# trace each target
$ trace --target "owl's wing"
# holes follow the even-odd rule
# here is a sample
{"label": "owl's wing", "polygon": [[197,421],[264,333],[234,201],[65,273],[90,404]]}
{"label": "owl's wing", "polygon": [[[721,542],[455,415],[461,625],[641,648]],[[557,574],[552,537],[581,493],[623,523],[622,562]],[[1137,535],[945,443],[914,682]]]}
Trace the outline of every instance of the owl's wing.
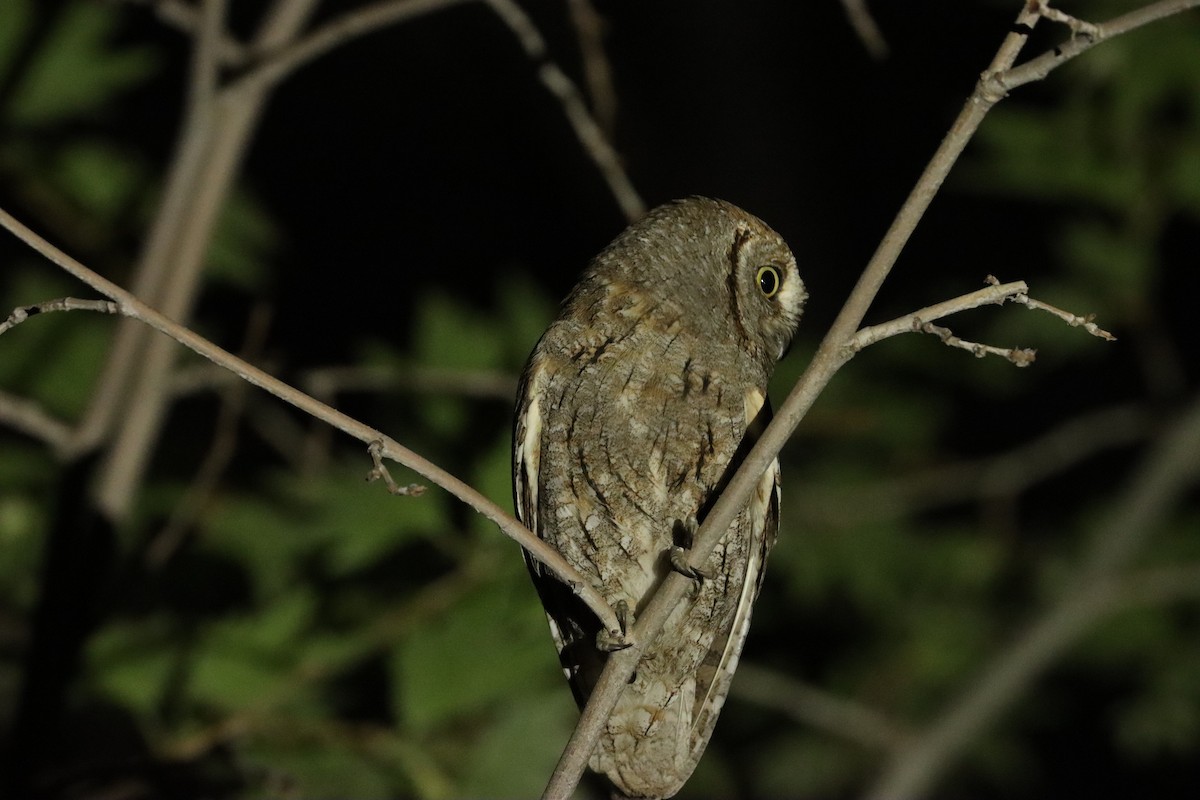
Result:
{"label": "owl's wing", "polygon": [[[580,706],[584,705],[603,667],[604,657],[595,644],[600,625],[594,614],[572,590],[546,571],[542,565],[523,551],[526,563],[544,609],[564,673]],[[514,422],[513,455],[514,503],[518,519],[540,538],[545,538],[538,516],[539,477],[543,424],[540,402],[547,378],[544,365],[536,355],[525,370],[518,392],[518,404]]]}
{"label": "owl's wing", "polygon": [[[698,671],[691,740],[694,758],[698,758],[708,741],[729,689],[750,625],[752,608],[761,587],[767,557],[777,538],[781,492],[779,463],[776,458],[760,478],[744,512],[749,523],[750,544],[747,554],[746,570],[735,612],[728,627],[713,640],[709,653]],[[746,397],[747,431],[743,452],[753,444],[772,417],[771,407],[764,394],[755,390]]]}

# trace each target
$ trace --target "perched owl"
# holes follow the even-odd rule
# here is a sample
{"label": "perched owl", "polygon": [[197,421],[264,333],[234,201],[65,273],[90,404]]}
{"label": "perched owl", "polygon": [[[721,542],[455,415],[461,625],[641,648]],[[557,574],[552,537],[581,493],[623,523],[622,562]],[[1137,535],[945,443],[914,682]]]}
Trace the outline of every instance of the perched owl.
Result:
{"label": "perched owl", "polygon": [[[759,219],[726,202],[695,197],[660,206],[624,231],[595,258],[532,353],[521,380],[514,429],[514,493],[518,518],[598,587],[611,605],[637,615],[672,567],[687,571],[685,547],[770,414],[766,399],[767,381],[795,331],[807,295],[793,256],[781,238]],[[762,476],[756,491],[695,578],[688,597],[672,615],[659,639],[647,647],[604,732],[589,765],[630,798],[671,798],[688,779],[708,741],[738,661],[778,520],[779,472],[777,462]],[[607,657],[599,621],[568,588],[526,558],[545,609],[564,670],[581,707],[590,694]]]}

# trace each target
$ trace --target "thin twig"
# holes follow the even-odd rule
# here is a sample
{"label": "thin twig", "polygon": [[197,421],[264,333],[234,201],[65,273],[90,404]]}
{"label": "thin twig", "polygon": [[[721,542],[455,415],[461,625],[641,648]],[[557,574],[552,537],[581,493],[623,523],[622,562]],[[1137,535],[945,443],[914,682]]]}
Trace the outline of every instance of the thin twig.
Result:
{"label": "thin twig", "polygon": [[522,9],[513,0],[484,0],[516,35],[527,56],[535,63],[539,64],[538,75],[542,83],[558,100],[578,139],[599,169],[611,192],[628,220],[632,221],[645,214],[646,206],[625,171],[619,156],[588,110],[581,94],[574,83],[553,60],[549,60],[546,44],[540,33]]}
{"label": "thin twig", "polygon": [[1038,300],[1031,298],[1024,292],[1013,297],[1012,301],[1023,305],[1032,310],[1042,310],[1057,316],[1072,327],[1081,327],[1091,335],[1110,341],[1116,341],[1116,337],[1112,334],[1096,325],[1094,321],[1095,315],[1091,314],[1084,316],[1079,316]]}
{"label": "thin twig", "polygon": [[511,0],[386,0],[344,14],[305,37],[275,52],[251,69],[230,87],[233,92],[263,92],[304,64],[357,37],[391,25],[468,2],[483,2],[496,14],[515,36],[526,56],[537,65],[539,79],[559,102],[580,143],[596,165],[626,217],[632,221],[645,212],[645,206],[621,164],[619,156],[589,112],[577,87],[549,56],[545,40],[525,12]]}
{"label": "thin twig", "polygon": [[[167,521],[146,547],[142,560],[150,571],[161,569],[184,544],[204,509],[216,492],[223,476],[236,455],[240,424],[245,410],[249,389],[245,381],[235,380],[220,391],[220,403],[208,448],[182,498],[173,507]],[[253,360],[264,345],[269,327],[270,314],[266,305],[260,303],[254,309],[249,319],[240,355],[248,361]]]}
{"label": "thin twig", "polygon": [[[1200,0],[1161,0],[1130,12],[1101,24],[1089,26],[1088,32],[1081,35],[1073,35],[1068,41],[1016,67],[994,73],[986,78],[990,84],[989,91],[1000,96],[1022,85],[1044,79],[1051,71],[1095,46],[1116,36],[1123,34],[1150,23],[1200,6]],[[1045,3],[1037,4],[1040,13],[1044,8]]]}
{"label": "thin twig", "polygon": [[1036,361],[1036,350],[1028,348],[1003,348],[991,345],[965,340],[957,336],[948,328],[918,319],[914,319],[914,330],[936,336],[940,339],[942,343],[948,346],[968,351],[978,358],[983,358],[989,355],[1001,357],[1018,367],[1027,367]]}
{"label": "thin twig", "polygon": [[459,479],[378,431],[318,401],[235,356],[161,314],[115,284],[100,276],[54,246],[14,218],[6,210],[0,209],[0,224],[42,255],[101,294],[115,301],[120,314],[143,322],[211,361],[233,372],[249,383],[263,389],[317,419],[369,445],[379,443],[380,452],[441,486],[493,522],[581,598],[609,630],[616,632],[620,627],[614,614],[596,587],[576,570],[556,551],[493,502]]}
{"label": "thin twig", "polygon": [[611,65],[604,47],[605,22],[589,0],[568,0],[567,7],[579,46],[585,83],[596,123],[610,141],[614,138],[617,109],[617,96],[614,84]]}
{"label": "thin twig", "polygon": [[0,324],[0,336],[16,326],[39,314],[80,310],[85,310],[104,313],[119,313],[116,304],[111,301],[103,300],[87,300],[68,297],[63,297],[28,306],[16,307],[4,322]]}
{"label": "thin twig", "polygon": [[60,451],[69,440],[72,430],[68,424],[52,416],[36,402],[23,398],[0,392],[0,422],[37,440],[44,442],[56,451]]}
{"label": "thin twig", "polygon": [[382,440],[377,440],[368,444],[368,452],[372,459],[373,467],[366,478],[368,482],[382,479],[390,494],[397,496],[419,496],[425,493],[427,487],[414,483],[401,486],[393,479],[383,460],[383,448],[384,444]]}
{"label": "thin twig", "polygon": [[920,329],[921,324],[944,318],[953,314],[991,304],[1000,305],[1028,291],[1028,286],[1023,280],[1005,284],[989,281],[989,285],[985,288],[923,308],[881,324],[864,327],[851,337],[847,345],[851,355],[874,343],[896,335]]}
{"label": "thin twig", "polygon": [[[181,31],[194,32],[199,26],[200,15],[196,8],[183,0],[121,0],[122,2],[149,7],[161,21]],[[249,61],[250,54],[248,49],[231,36],[226,35],[221,37],[218,47],[218,56],[222,65],[233,67],[241,66]]]}

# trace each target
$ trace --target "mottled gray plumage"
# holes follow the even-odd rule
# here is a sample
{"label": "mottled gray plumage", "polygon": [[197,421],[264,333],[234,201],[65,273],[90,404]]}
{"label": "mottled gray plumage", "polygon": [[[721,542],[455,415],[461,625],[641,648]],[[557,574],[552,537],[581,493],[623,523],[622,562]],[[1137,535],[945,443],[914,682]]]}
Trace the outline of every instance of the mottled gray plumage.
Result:
{"label": "mottled gray plumage", "polygon": [[[729,203],[691,197],[657,208],[628,228],[593,261],[532,353],[521,380],[514,434],[514,491],[519,518],[599,588],[612,606],[624,602],[635,617],[671,567],[671,546],[686,546],[737,463],[748,437],[768,416],[765,385],[797,326],[806,295],[794,258],[781,238],[761,221]],[[608,724],[590,764],[630,798],[671,797],[686,782],[710,736],[742,648],[766,557],[778,528],[778,464],[774,465],[705,565],[686,602],[675,611],[658,641],[648,648]],[[597,647],[598,621],[568,589],[529,560],[567,676],[580,705],[586,701],[608,655]]]}

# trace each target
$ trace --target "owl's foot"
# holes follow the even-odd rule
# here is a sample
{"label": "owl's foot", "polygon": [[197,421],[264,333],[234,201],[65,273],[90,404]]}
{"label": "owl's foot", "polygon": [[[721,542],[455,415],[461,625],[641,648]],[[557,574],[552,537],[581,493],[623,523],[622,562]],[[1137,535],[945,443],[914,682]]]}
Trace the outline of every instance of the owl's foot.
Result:
{"label": "owl's foot", "polygon": [[596,634],[596,647],[603,652],[612,652],[625,649],[631,646],[632,642],[627,639],[627,631],[632,622],[632,616],[627,601],[619,600],[615,605],[614,610],[620,627],[620,631],[610,631],[602,629]]}
{"label": "owl's foot", "polygon": [[669,561],[673,570],[700,583],[713,576],[701,569],[688,564],[688,558],[699,524],[698,520],[692,515],[686,520],[679,520],[674,523],[673,537],[675,542],[669,551]]}
{"label": "owl's foot", "polygon": [[688,564],[690,549],[679,545],[673,545],[669,551],[669,560],[673,570],[700,583],[707,579],[711,579],[712,575],[706,571]]}

